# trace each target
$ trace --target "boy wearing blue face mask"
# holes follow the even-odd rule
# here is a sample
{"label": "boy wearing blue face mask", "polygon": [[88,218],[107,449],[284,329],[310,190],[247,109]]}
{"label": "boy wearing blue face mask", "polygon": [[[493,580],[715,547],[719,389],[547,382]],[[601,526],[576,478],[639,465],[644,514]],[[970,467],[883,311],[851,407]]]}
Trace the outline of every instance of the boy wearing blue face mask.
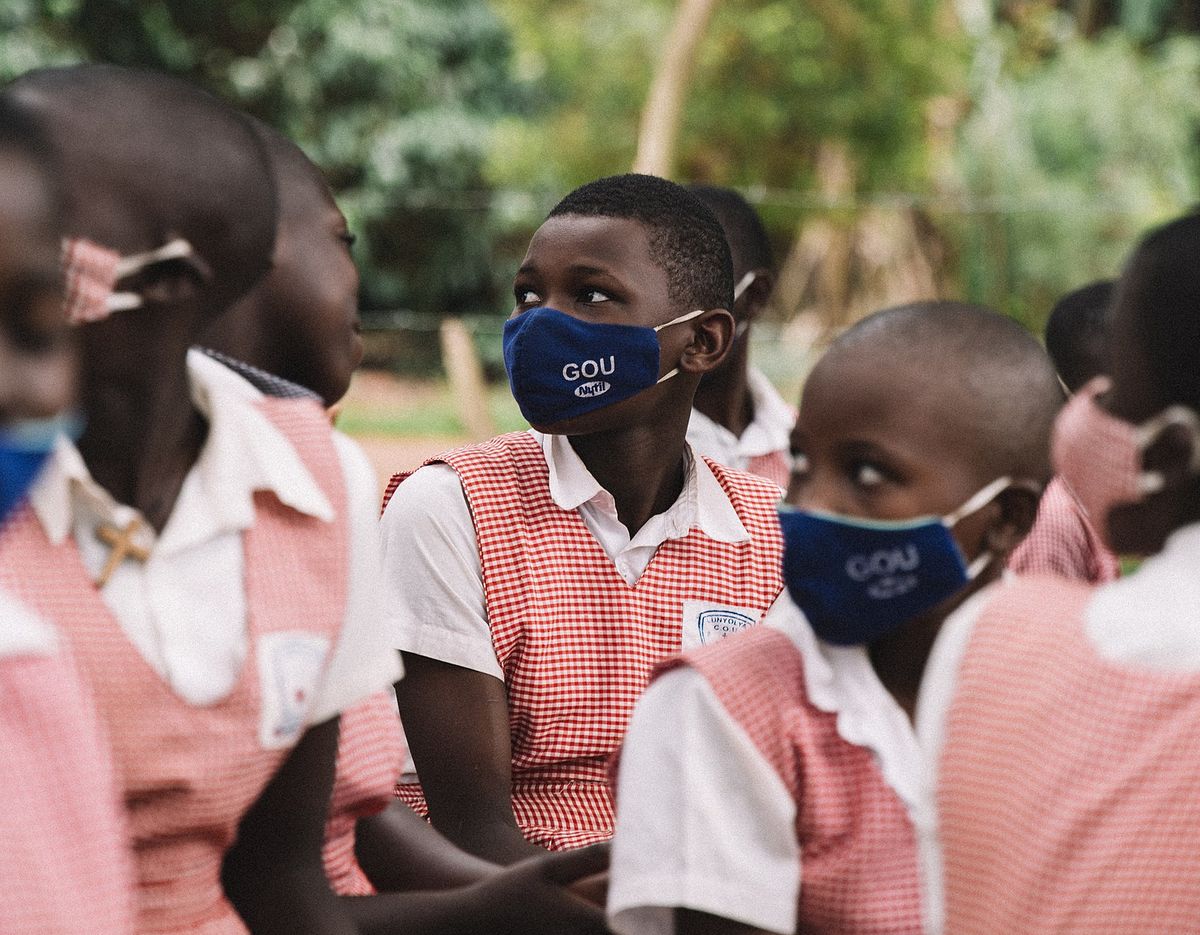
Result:
{"label": "boy wearing blue face mask", "polygon": [[[0,589],[0,795],[5,803],[0,822],[5,858],[0,868],[0,931],[17,935],[78,935],[100,931],[122,935],[133,931],[133,890],[111,761],[92,701],[57,631]],[[26,494],[66,422],[58,416],[73,400],[75,360],[64,313],[60,270],[61,196],[52,178],[54,159],[39,129],[25,116],[0,101],[0,526],[4,525]]]}
{"label": "boy wearing blue face mask", "polygon": [[1048,470],[1046,445],[1059,394],[1052,366],[1036,341],[1013,322],[984,309],[945,301],[893,308],[864,320],[837,339],[806,382],[792,443],[795,464],[782,520],[787,589],[760,628],[682,657],[654,680],[635,713],[619,762],[617,826],[609,903],[610,923],[617,932],[921,933],[924,907],[918,845],[931,817],[913,721],[917,691],[928,650],[947,614],[971,593],[1000,574],[1006,556],[1030,527]]}
{"label": "boy wearing blue face mask", "polygon": [[1167,932],[1195,930],[1200,913],[1200,818],[1195,795],[1200,745],[1200,263],[1200,214],[1192,214],[1150,233],[1136,250],[1117,285],[1109,316],[1108,375],[1081,387],[1055,424],[1052,459],[1116,553],[1149,556],[1132,576],[1097,587],[1050,579],[1022,579],[992,590],[949,620],[922,689],[923,718],[937,761],[939,835],[943,857],[946,931],[1047,932]]}
{"label": "boy wearing blue face mask", "polygon": [[516,307],[505,329],[504,350],[512,391],[534,429],[449,453],[405,480],[387,505],[382,520],[389,616],[409,673],[397,692],[420,783],[401,785],[402,796],[463,848],[504,863],[544,848],[563,849],[606,839],[611,835],[612,809],[606,766],[653,666],[684,647],[709,642],[756,623],[780,591],[781,540],[774,515],[777,487],[693,456],[684,440],[696,386],[728,353],[734,331],[729,249],[716,218],[692,195],[663,179],[631,174],[592,182],[565,197],[534,236],[514,284]]}

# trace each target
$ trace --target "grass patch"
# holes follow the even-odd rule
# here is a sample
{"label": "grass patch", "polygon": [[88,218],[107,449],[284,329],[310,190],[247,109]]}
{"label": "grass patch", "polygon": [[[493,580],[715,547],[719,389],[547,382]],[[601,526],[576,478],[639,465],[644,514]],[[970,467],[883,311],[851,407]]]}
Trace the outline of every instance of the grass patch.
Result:
{"label": "grass patch", "polygon": [[[386,405],[363,402],[352,397],[347,400],[338,420],[338,427],[347,434],[395,437],[461,437],[466,433],[454,397],[448,387],[440,386],[435,392],[422,392],[417,400]],[[488,405],[498,433],[528,428],[507,388],[507,386],[489,388]]]}

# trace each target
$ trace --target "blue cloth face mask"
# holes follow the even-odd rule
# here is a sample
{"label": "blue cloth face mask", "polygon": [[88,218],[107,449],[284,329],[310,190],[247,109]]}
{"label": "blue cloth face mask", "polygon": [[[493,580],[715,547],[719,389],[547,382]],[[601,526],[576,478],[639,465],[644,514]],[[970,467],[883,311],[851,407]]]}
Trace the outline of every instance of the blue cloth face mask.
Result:
{"label": "blue cloth face mask", "polygon": [[836,645],[860,645],[869,643],[935,607],[961,590],[984,569],[993,557],[986,551],[968,566],[951,530],[957,522],[982,508],[1013,483],[1005,476],[987,485],[954,512],[943,517],[927,516],[901,521],[879,521],[780,507],[779,516],[784,538],[784,578],[789,594],[820,638]]}
{"label": "blue cloth face mask", "polygon": [[525,419],[534,425],[547,425],[571,419],[627,399],[678,374],[678,367],[659,378],[660,352],[657,331],[696,318],[706,310],[696,310],[653,328],[583,321],[549,307],[536,307],[509,319],[504,325],[503,352],[511,390]]}
{"label": "blue cloth face mask", "polygon": [[78,419],[72,416],[61,416],[44,420],[22,420],[0,428],[0,523],[1,525],[22,502],[54,448],[57,438],[61,435],[72,437],[78,435]]}

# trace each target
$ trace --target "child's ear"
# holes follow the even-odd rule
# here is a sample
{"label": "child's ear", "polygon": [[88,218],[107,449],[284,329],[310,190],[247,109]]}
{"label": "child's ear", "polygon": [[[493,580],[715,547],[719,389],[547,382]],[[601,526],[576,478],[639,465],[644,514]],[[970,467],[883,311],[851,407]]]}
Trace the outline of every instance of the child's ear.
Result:
{"label": "child's ear", "polygon": [[212,270],[201,257],[193,253],[186,256],[163,259],[151,263],[117,286],[120,291],[135,292],[143,297],[147,305],[173,305],[195,300],[205,291],[212,280]]}
{"label": "child's ear", "polygon": [[1006,557],[1022,542],[1034,525],[1042,493],[1027,486],[1013,486],[1001,492],[994,501],[1000,506],[1000,515],[985,533],[984,543],[987,549],[997,556]]}
{"label": "child's ear", "polygon": [[678,365],[683,372],[703,374],[715,369],[724,359],[732,347],[735,325],[734,317],[726,309],[713,309],[698,319],[692,340],[684,350]]}

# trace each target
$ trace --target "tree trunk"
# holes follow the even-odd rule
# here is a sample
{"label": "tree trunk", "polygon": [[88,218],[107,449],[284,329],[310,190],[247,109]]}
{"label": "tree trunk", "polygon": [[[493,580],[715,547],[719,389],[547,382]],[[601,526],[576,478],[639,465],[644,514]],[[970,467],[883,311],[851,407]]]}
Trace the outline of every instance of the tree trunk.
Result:
{"label": "tree trunk", "polygon": [[717,0],[679,0],[673,24],[667,38],[665,51],[652,82],[640,123],[637,150],[632,171],[669,178],[673,165],[685,93],[698,50]]}

